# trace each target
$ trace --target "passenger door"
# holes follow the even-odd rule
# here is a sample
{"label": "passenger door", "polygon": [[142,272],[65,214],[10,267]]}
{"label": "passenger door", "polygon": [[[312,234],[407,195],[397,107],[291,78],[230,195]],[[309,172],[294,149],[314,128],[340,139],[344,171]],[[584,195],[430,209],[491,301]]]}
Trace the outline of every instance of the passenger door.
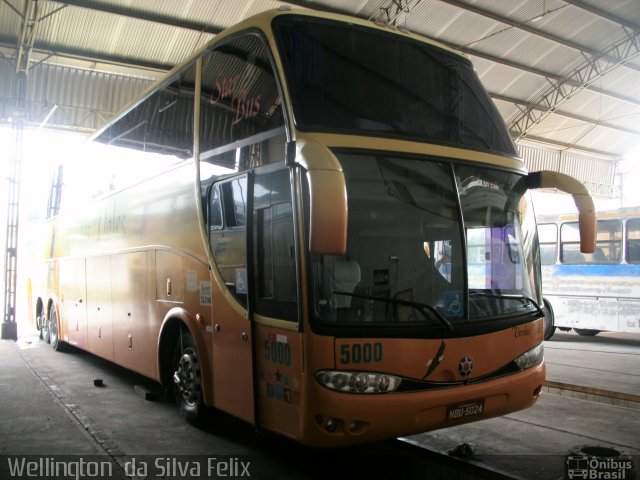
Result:
{"label": "passenger door", "polygon": [[299,330],[298,271],[296,265],[299,254],[296,247],[290,170],[286,168],[256,170],[253,192],[252,211],[252,277],[254,337],[256,352],[256,379],[259,422],[261,426],[293,436],[298,435],[302,416],[301,407],[302,370],[302,334]]}
{"label": "passenger door", "polygon": [[216,407],[249,422],[254,423],[254,409],[252,337],[248,299],[249,291],[247,268],[247,204],[249,197],[249,184],[247,175],[242,175],[229,180],[217,183],[211,188],[209,196],[209,240],[215,264],[212,270],[213,298],[213,354],[214,402]]}
{"label": "passenger door", "polygon": [[[251,422],[255,422],[254,362],[253,299],[255,288],[252,263],[253,215],[253,172],[285,162],[286,131],[282,97],[273,68],[273,60],[265,38],[255,30],[224,40],[202,57],[200,67],[201,73],[199,139],[200,184],[207,193],[203,199],[212,275],[212,315],[214,328],[212,333],[213,393],[215,407]],[[233,175],[222,179],[219,175]]]}

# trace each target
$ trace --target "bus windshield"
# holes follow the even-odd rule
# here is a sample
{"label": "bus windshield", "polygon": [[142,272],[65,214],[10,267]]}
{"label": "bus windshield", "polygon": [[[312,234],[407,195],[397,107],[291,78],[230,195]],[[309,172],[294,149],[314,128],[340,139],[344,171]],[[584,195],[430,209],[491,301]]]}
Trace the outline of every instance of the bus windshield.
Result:
{"label": "bus windshield", "polygon": [[312,18],[289,15],[274,20],[274,29],[284,63],[293,106],[296,128],[305,131],[320,131],[400,138],[513,155],[518,154],[499,113],[483,88],[470,62],[463,57],[412,39],[353,25]]}
{"label": "bus windshield", "polygon": [[318,321],[346,324],[356,323],[432,326],[442,329],[455,330],[470,322],[506,319],[538,313],[541,300],[539,260],[535,258],[538,246],[534,215],[528,195],[521,190],[521,175],[477,166],[456,165],[446,160],[341,151],[337,153],[346,178],[348,205],[347,251],[345,255],[312,255],[315,311]]}

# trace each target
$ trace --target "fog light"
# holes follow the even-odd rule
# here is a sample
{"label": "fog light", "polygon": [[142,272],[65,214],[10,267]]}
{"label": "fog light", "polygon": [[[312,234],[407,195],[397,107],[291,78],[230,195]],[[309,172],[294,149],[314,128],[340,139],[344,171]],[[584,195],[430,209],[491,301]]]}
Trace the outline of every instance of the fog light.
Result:
{"label": "fog light", "polygon": [[325,427],[326,431],[330,433],[334,431],[336,427],[336,421],[333,419],[327,419],[325,423]]}

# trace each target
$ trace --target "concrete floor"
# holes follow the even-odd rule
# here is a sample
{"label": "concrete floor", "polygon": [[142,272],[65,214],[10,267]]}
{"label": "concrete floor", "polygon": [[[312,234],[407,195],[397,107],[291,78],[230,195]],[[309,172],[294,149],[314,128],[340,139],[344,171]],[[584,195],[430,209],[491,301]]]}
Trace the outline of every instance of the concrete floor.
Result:
{"label": "concrete floor", "polygon": [[[3,414],[0,418],[0,479],[11,478],[5,458],[22,455],[81,455],[89,459],[107,460],[115,465],[111,478],[125,478],[120,465],[142,478],[141,464],[156,461],[149,455],[197,455],[220,462],[220,467],[240,475],[245,461],[252,478],[319,478],[351,476],[373,478],[425,478],[422,469],[418,474],[409,467],[401,468],[388,453],[398,446],[389,442],[355,449],[311,451],[269,434],[256,432],[248,425],[222,414],[215,415],[211,428],[199,429],[184,422],[171,404],[144,400],[135,390],[136,385],[154,387],[143,378],[84,352],[57,353],[38,339],[37,334],[28,329],[19,331],[19,342],[0,340],[0,404]],[[560,333],[544,344],[549,380],[567,386],[571,384],[589,388],[591,393],[549,388],[532,408],[506,416],[410,437],[406,441],[444,454],[463,442],[471,444],[475,452],[468,464],[489,468],[495,473],[485,476],[461,476],[453,470],[427,468],[429,478],[492,478],[503,472],[503,478],[559,479],[563,476],[567,452],[577,445],[603,445],[640,459],[640,372],[636,367],[640,358],[640,335],[599,334],[596,338]],[[612,405],[614,400],[607,392],[622,392],[624,405]],[[104,387],[94,387],[94,378],[103,379]],[[174,470],[175,478],[186,478]],[[184,456],[185,461],[197,458]]]}
{"label": "concrete floor", "polygon": [[[545,360],[547,364],[547,380],[564,385],[565,389],[548,389],[554,393],[544,393],[533,407],[510,415],[410,437],[411,441],[423,446],[447,452],[463,442],[472,445],[475,452],[474,461],[506,472],[522,479],[558,479],[563,477],[567,454],[573,447],[584,445],[597,445],[604,446],[635,457],[636,465],[640,460],[640,345],[640,334],[602,333],[595,337],[582,337],[574,333],[559,332],[545,343]],[[585,393],[569,390],[571,386],[589,387]],[[624,393],[621,399],[615,398],[618,391]]]}

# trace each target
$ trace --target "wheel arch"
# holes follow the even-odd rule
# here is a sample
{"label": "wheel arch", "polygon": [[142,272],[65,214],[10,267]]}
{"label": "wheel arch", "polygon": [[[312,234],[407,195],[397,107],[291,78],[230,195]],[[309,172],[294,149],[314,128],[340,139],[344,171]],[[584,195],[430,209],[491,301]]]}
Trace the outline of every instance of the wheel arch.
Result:
{"label": "wheel arch", "polygon": [[182,329],[187,328],[196,345],[200,366],[203,398],[205,405],[213,405],[213,396],[212,373],[211,363],[203,336],[204,331],[204,326],[200,326],[192,315],[185,309],[176,307],[167,312],[161,326],[158,340],[157,351],[157,361],[158,369],[157,376],[163,386],[168,386],[171,381],[171,358],[174,346]]}

